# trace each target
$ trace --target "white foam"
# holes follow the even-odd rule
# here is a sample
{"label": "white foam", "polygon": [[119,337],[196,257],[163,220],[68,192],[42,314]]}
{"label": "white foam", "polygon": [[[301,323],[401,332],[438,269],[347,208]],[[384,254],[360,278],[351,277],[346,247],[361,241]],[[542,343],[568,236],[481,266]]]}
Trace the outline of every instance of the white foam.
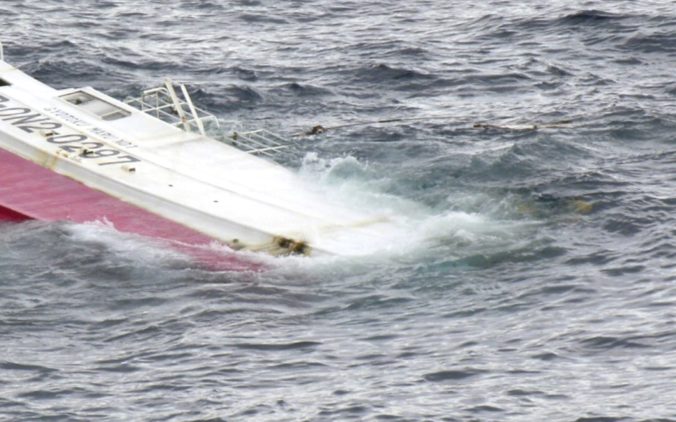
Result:
{"label": "white foam", "polygon": [[161,262],[165,260],[184,258],[180,253],[158,240],[139,235],[117,231],[112,223],[106,219],[79,224],[72,223],[65,226],[72,240],[76,242],[89,242],[103,244],[112,252],[118,255],[136,262],[142,263],[151,262]]}
{"label": "white foam", "polygon": [[[394,182],[385,176],[374,174],[370,171],[368,163],[364,163],[351,156],[325,159],[313,154],[307,154],[299,174],[309,182],[317,184],[324,194],[356,210],[372,209],[387,213],[392,224],[387,225],[389,232],[379,239],[380,244],[364,245],[363,249],[376,251],[368,255],[355,257],[315,257],[310,259],[301,257],[290,257],[276,260],[286,270],[317,268],[328,269],[349,266],[354,269],[362,265],[384,264],[392,260],[421,258],[436,252],[454,256],[462,256],[468,251],[513,242],[523,230],[524,222],[498,218],[492,214],[491,207],[482,207],[476,205],[489,202],[491,198],[484,194],[471,194],[449,200],[449,210],[434,210],[412,200],[388,193],[384,190]],[[493,201],[493,208],[502,206]]]}

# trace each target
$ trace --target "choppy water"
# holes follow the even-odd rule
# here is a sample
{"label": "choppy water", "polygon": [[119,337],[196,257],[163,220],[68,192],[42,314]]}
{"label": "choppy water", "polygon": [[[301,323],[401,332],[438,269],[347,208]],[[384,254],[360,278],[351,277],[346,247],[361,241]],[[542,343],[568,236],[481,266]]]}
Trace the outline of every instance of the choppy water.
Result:
{"label": "choppy water", "polygon": [[[272,270],[258,275],[207,272],[140,239],[95,226],[35,223],[0,226],[0,420],[147,421],[295,420],[600,421],[676,420],[676,9],[671,1],[440,1],[183,1],[79,0],[70,2],[3,0],[0,13],[7,60],[55,87],[90,85],[121,98],[158,83],[165,75],[190,82],[196,102],[225,119],[236,119],[289,134],[320,124],[440,116],[444,119],[358,126],[329,132],[304,144],[285,163],[356,206],[389,208],[407,220],[407,237],[381,254],[358,259],[279,259]],[[473,128],[474,123],[544,123],[571,119],[571,125],[525,132]]]}

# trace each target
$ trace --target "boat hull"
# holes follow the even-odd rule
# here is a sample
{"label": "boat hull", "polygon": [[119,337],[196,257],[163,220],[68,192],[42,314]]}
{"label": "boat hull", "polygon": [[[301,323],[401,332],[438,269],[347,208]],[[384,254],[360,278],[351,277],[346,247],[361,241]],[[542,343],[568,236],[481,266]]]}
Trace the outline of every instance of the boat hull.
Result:
{"label": "boat hull", "polygon": [[0,221],[15,222],[19,222],[29,220],[32,218],[17,212],[11,209],[0,206]]}
{"label": "boat hull", "polygon": [[5,150],[0,149],[0,221],[18,222],[32,219],[46,221],[68,221],[83,223],[100,221],[114,226],[117,230],[163,240],[173,248],[216,270],[261,270],[261,264],[248,260],[226,249],[213,246],[215,242],[212,238],[189,228],[107,194],[88,187],[81,183],[33,163]]}
{"label": "boat hull", "polygon": [[[108,221],[121,231],[167,240],[179,245],[198,245],[203,252],[214,242],[239,250],[277,255],[300,254],[311,256],[358,256],[372,253],[390,244],[397,231],[386,212],[349,207],[328,197],[321,186],[302,179],[291,170],[239,147],[242,142],[235,132],[229,140],[219,141],[189,127],[181,128],[88,87],[56,90],[34,79],[5,62],[0,61],[0,150],[0,206],[5,219],[19,220],[29,218],[48,221],[67,220],[77,222]],[[165,106],[186,118],[185,103],[195,116],[192,103],[173,100]]]}

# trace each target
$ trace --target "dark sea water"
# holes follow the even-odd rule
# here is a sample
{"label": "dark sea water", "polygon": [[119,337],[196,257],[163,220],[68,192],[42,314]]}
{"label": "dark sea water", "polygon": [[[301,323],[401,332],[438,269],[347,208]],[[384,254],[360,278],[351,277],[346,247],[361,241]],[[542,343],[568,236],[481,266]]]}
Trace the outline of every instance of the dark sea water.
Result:
{"label": "dark sea water", "polygon": [[[406,230],[399,244],[387,245],[380,254],[352,259],[279,258],[262,274],[210,272],[147,241],[95,225],[29,223],[0,225],[0,420],[15,421],[653,421],[676,421],[676,4],[671,1],[500,1],[271,1],[2,0],[0,14],[6,59],[35,77],[58,88],[90,85],[120,99],[160,83],[166,75],[189,83],[195,102],[220,117],[290,135],[313,127],[393,119],[410,119],[402,122],[351,126],[304,139],[282,162],[321,184],[327,193],[358,207],[387,209],[402,217]],[[564,120],[570,123],[531,131],[478,128],[474,124],[545,124]]]}

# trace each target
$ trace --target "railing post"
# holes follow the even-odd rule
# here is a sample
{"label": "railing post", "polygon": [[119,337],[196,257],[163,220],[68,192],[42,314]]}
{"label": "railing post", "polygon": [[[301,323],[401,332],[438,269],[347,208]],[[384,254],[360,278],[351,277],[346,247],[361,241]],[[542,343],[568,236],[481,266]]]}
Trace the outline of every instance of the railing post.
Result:
{"label": "railing post", "polygon": [[204,136],[206,136],[205,130],[202,121],[201,121],[193,104],[190,96],[184,84],[179,84],[182,91],[184,98],[188,105],[193,117],[193,120],[196,124],[200,133]]}
{"label": "railing post", "polygon": [[190,132],[190,125],[185,115],[184,111],[180,102],[175,92],[173,85],[173,81],[167,78],[165,81],[165,86],[167,90],[175,108],[180,120],[183,124],[184,128],[187,132]]}
{"label": "railing post", "polygon": [[0,41],[0,60],[4,61],[4,52],[2,43]]}

